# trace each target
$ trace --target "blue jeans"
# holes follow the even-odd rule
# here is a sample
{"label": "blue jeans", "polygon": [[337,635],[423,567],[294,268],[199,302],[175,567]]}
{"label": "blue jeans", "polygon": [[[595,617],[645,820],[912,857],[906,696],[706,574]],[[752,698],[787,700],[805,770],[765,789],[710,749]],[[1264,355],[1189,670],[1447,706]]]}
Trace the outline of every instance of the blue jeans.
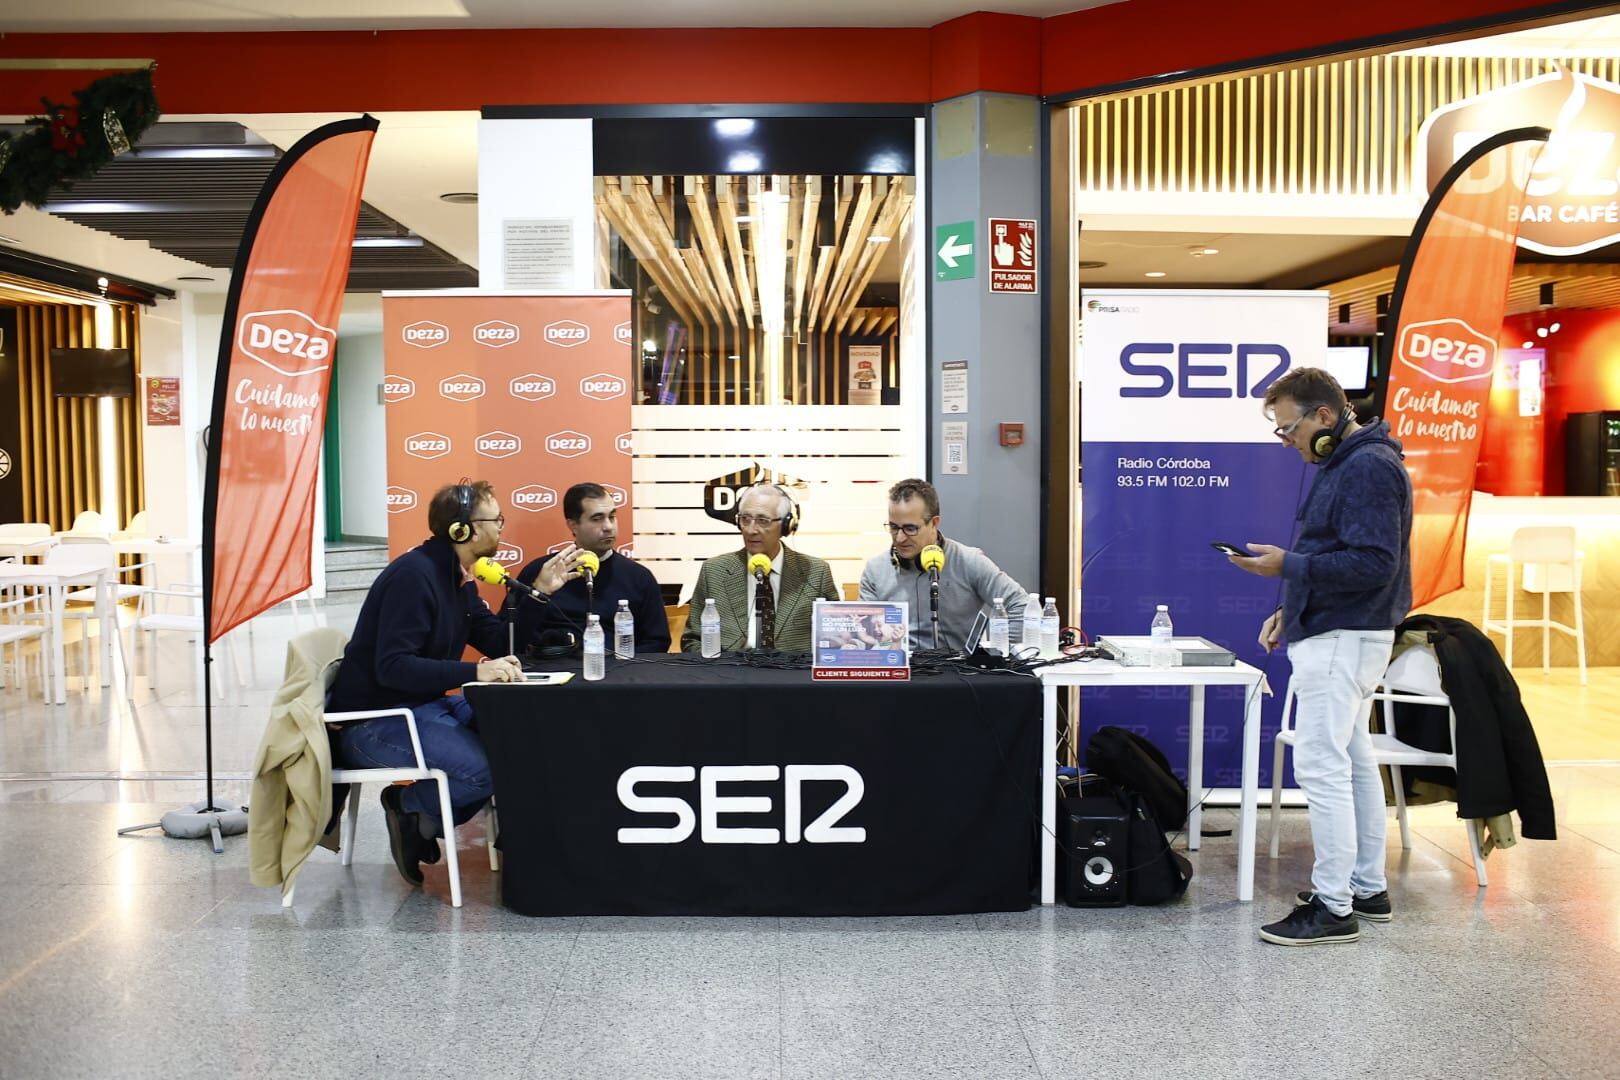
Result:
{"label": "blue jeans", "polygon": [[[462,696],[446,696],[412,709],[426,766],[446,771],[454,825],[461,825],[481,810],[494,791],[487,757],[475,729],[472,709]],[[334,740],[335,751],[343,766],[352,768],[391,768],[414,767],[415,759],[408,728],[402,717],[388,717],[342,724]],[[420,814],[425,824],[437,825],[436,835],[444,836],[436,781],[419,781],[406,788],[400,802],[403,811]]]}
{"label": "blue jeans", "polygon": [[1392,651],[1393,631],[1336,630],[1288,645],[1296,694],[1294,774],[1298,786],[1306,796],[1315,856],[1311,887],[1334,914],[1349,915],[1352,896],[1369,896],[1385,890],[1386,812],[1384,790],[1368,733],[1369,707],[1366,700],[1384,676]]}

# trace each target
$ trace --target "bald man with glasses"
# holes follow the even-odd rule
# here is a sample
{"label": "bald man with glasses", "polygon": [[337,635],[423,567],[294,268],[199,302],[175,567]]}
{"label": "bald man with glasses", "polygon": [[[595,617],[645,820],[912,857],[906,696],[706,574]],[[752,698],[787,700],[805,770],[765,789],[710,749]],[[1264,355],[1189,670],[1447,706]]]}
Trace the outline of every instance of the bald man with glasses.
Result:
{"label": "bald man with glasses", "polygon": [[906,479],[890,487],[887,527],[892,545],[889,551],[871,558],[863,570],[858,594],[862,600],[909,603],[912,650],[934,646],[929,605],[929,576],[918,561],[924,548],[940,546],[946,559],[940,573],[939,648],[962,652],[979,611],[989,614],[995,597],[1003,598],[1010,620],[1020,620],[1027,602],[1027,592],[981,550],[944,537],[940,530],[940,505],[936,489],[922,479]]}

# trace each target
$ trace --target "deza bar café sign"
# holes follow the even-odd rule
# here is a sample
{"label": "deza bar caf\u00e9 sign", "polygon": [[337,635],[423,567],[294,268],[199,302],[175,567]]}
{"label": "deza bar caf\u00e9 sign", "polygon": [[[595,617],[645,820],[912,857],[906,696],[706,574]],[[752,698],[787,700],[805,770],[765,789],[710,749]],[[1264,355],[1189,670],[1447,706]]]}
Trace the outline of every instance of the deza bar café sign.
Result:
{"label": "deza bar caf\u00e9 sign", "polygon": [[1606,246],[1620,237],[1620,85],[1563,70],[1446,105],[1430,115],[1419,132],[1420,190],[1431,191],[1458,158],[1481,140],[1503,131],[1530,126],[1547,127],[1552,133],[1547,143],[1517,143],[1510,163],[1491,154],[1455,182],[1459,191],[1485,192],[1506,182],[1508,168],[1530,168],[1518,242],[1521,247],[1548,255],[1573,255]]}

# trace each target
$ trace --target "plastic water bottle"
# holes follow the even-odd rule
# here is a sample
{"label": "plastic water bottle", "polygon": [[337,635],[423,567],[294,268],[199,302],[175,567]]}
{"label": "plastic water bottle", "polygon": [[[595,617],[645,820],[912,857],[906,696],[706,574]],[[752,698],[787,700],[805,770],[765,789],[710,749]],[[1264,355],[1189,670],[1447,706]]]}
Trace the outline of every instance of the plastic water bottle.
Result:
{"label": "plastic water bottle", "polygon": [[1003,599],[997,596],[993,602],[993,609],[988,621],[985,646],[989,651],[1008,657],[1010,648],[1009,637],[1009,620]]}
{"label": "plastic water bottle", "polygon": [[599,617],[592,612],[588,617],[584,638],[584,657],[583,674],[586,681],[599,681],[605,677],[605,638]]}
{"label": "plastic water bottle", "polygon": [[720,617],[715,606],[715,599],[705,599],[705,605],[701,615],[701,655],[706,658],[715,658],[721,655],[720,632]]}
{"label": "plastic water bottle", "polygon": [[1150,659],[1152,669],[1167,669],[1175,666],[1176,657],[1173,645],[1173,626],[1167,605],[1159,604],[1150,627],[1151,649]]}
{"label": "plastic water bottle", "polygon": [[1042,614],[1040,598],[1035,592],[1027,595],[1021,621],[1020,647],[1022,655],[1031,656],[1040,648],[1041,622]]}
{"label": "plastic water bottle", "polygon": [[1059,657],[1059,638],[1061,626],[1061,620],[1054,597],[1046,597],[1040,620],[1040,646],[1042,655],[1046,657]]}
{"label": "plastic water bottle", "polygon": [[627,599],[620,599],[614,618],[614,653],[617,659],[627,660],[634,658],[635,648],[634,620],[629,608]]}

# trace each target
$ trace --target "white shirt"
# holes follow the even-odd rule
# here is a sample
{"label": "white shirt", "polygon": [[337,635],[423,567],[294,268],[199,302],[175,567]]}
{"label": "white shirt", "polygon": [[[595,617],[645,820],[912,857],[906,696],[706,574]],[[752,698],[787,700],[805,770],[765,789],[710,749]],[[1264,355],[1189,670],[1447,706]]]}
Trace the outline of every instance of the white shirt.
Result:
{"label": "white shirt", "polygon": [[[746,609],[748,626],[747,648],[752,649],[757,647],[758,620],[755,616],[755,598],[757,582],[753,574],[749,572],[747,584],[747,605]],[[778,555],[772,560],[772,570],[768,579],[773,595],[773,609],[779,605],[782,569],[785,547],[779,547]]]}

